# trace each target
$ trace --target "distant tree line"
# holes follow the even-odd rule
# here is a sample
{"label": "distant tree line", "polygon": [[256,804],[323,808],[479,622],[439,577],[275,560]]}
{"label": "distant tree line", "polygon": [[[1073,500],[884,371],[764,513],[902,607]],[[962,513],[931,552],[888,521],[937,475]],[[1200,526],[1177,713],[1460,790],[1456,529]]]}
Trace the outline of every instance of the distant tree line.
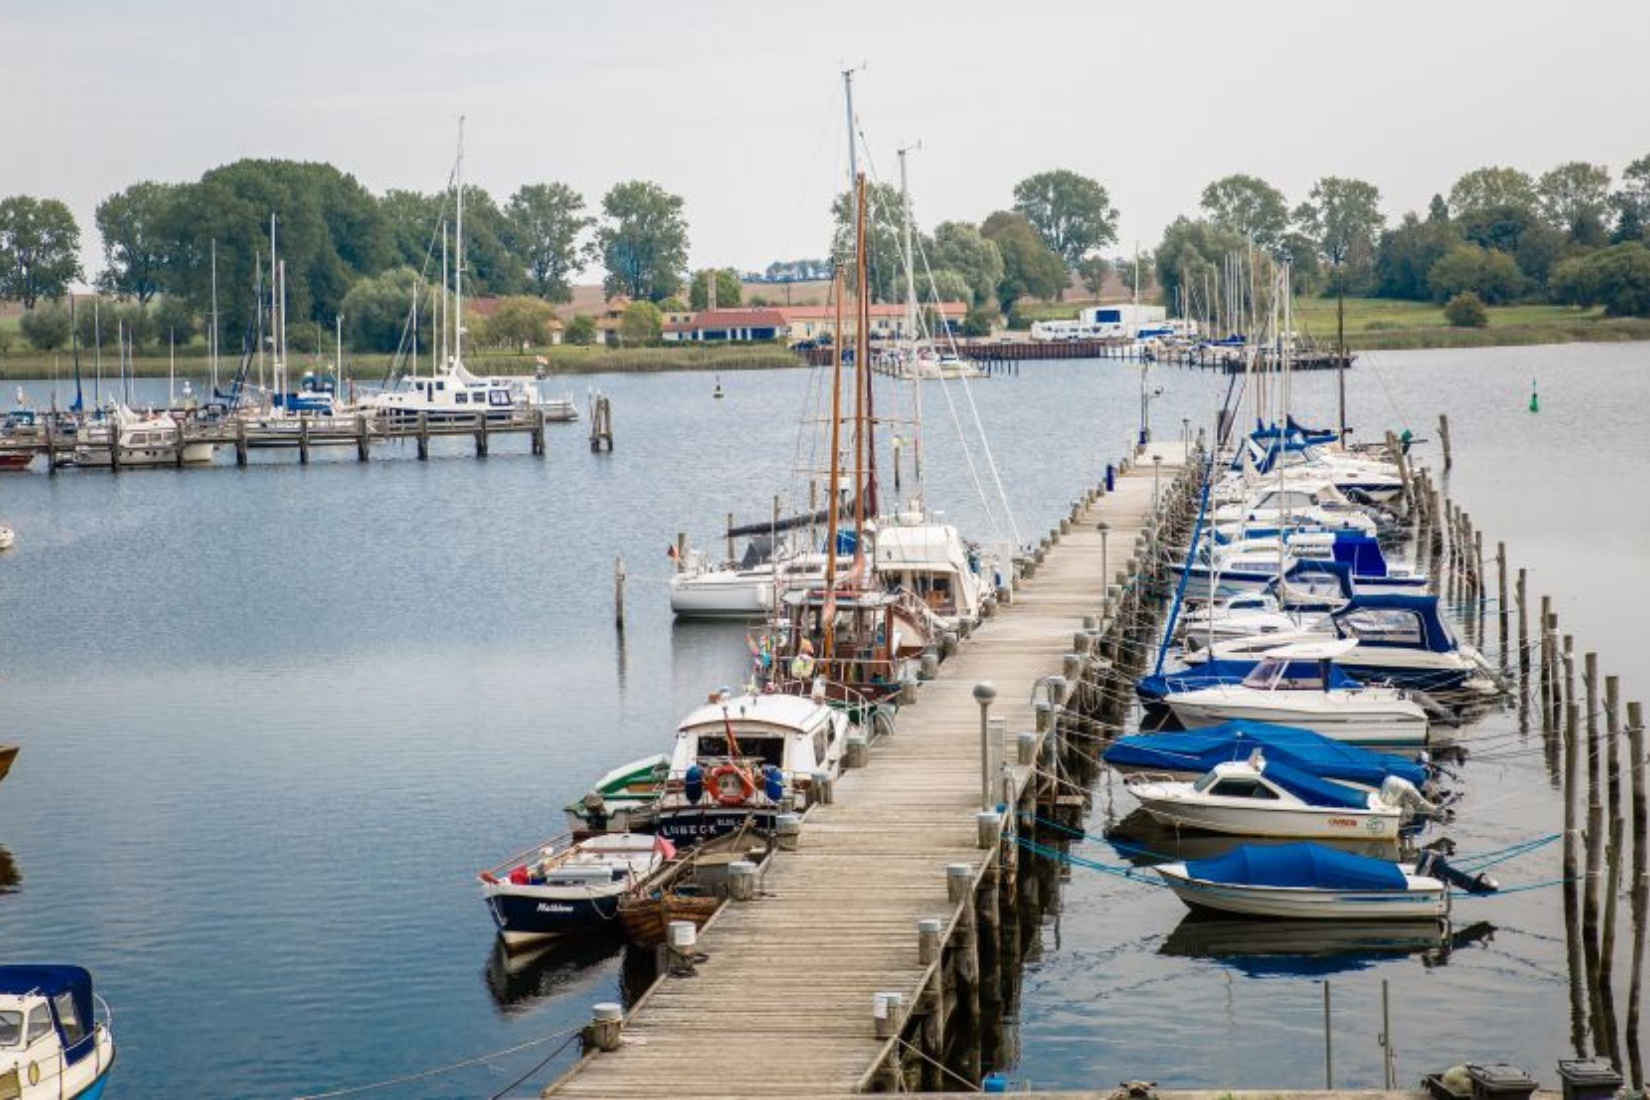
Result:
{"label": "distant tree line", "polygon": [[[1609,314],[1650,316],[1650,155],[1628,164],[1617,184],[1605,166],[1572,161],[1536,176],[1508,167],[1469,171],[1426,209],[1387,224],[1376,185],[1354,178],[1322,177],[1295,206],[1267,181],[1239,173],[1213,181],[1202,192],[1198,217],[1180,216],[1166,229],[1147,273],[1171,308],[1206,311],[1232,255],[1291,264],[1297,294],[1364,295],[1446,302],[1467,294],[1485,303],[1548,301],[1603,307]],[[137,183],[103,200],[94,214],[106,264],[93,283],[120,303],[74,317],[81,338],[112,343],[117,330],[139,343],[174,338],[183,343],[207,323],[216,281],[220,334],[233,354],[268,294],[271,225],[285,274],[289,343],[300,350],[320,345],[340,316],[351,348],[388,351],[403,340],[412,303],[439,285],[456,215],[455,194],[392,190],[378,197],[329,164],[242,159],[185,184]],[[688,228],[681,198],[646,180],[612,186],[593,214],[577,191],[559,181],[524,185],[501,204],[477,186],[464,188],[464,274],[470,293],[506,298],[487,323],[486,341],[502,346],[536,342],[586,266],[601,264],[606,294],[649,304],[628,326],[633,337],[658,336],[664,315],[709,304],[739,305],[740,281],[733,270],[687,272]],[[919,298],[966,302],[969,330],[980,332],[1027,300],[1059,299],[1075,276],[1097,297],[1110,269],[1118,216],[1104,185],[1070,170],[1039,171],[1014,186],[1011,205],[976,222],[949,221],[915,233],[913,265]],[[83,273],[79,260],[80,229],[62,201],[19,195],[0,200],[0,299],[17,300],[31,311],[23,334],[36,347],[47,351],[70,339],[71,320],[54,304]],[[867,188],[867,282],[873,301],[905,299],[904,208],[897,188],[875,183]],[[766,274],[776,281],[826,274],[840,263],[853,283],[851,196],[834,198],[831,259],[773,263]],[[582,342],[594,336],[594,319],[580,318],[567,335]],[[429,340],[430,307],[424,306],[419,339]]]}
{"label": "distant tree line", "polygon": [[1490,306],[1523,300],[1603,307],[1610,316],[1650,316],[1650,155],[1628,164],[1616,187],[1606,166],[1577,162],[1562,164],[1537,177],[1509,167],[1484,167],[1465,173],[1445,194],[1434,195],[1425,213],[1410,212],[1389,226],[1379,210],[1380,190],[1366,181],[1333,177],[1320,178],[1304,201],[1291,208],[1280,191],[1259,178],[1234,174],[1210,183],[1201,194],[1201,217],[1180,217],[1167,230],[1154,255],[1158,279],[1169,304],[1204,310],[1228,255],[1249,255],[1292,264],[1296,293],[1348,294],[1445,303],[1466,295]]}

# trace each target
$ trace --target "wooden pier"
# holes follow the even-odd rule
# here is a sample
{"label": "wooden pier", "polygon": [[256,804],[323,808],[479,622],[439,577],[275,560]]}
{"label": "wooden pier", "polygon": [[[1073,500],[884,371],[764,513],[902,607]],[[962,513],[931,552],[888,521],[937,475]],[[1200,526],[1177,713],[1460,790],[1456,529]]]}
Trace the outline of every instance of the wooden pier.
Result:
{"label": "wooden pier", "polygon": [[[332,448],[354,449],[358,461],[368,461],[376,445],[401,441],[415,442],[419,460],[427,460],[432,439],[457,438],[472,440],[476,457],[486,457],[495,437],[526,436],[533,456],[545,455],[545,425],[569,421],[577,417],[551,415],[544,409],[516,409],[505,418],[482,411],[471,414],[411,415],[392,418],[361,413],[339,416],[307,416],[263,420],[234,417],[216,420],[182,420],[181,444],[205,443],[234,453],[236,465],[247,466],[251,451],[280,450],[295,453],[300,463],[308,464],[314,450]],[[45,455],[49,470],[74,463],[75,442],[49,428],[36,438],[0,440],[0,449]],[[607,450],[612,450],[611,409],[603,397],[602,439]],[[104,467],[117,471],[123,466],[118,457]],[[183,466],[183,446],[178,446],[178,466]]]}
{"label": "wooden pier", "polygon": [[983,1003],[1001,1000],[1001,967],[1019,964],[997,949],[1015,915],[1016,832],[1065,797],[1050,781],[1062,709],[1107,691],[1108,673],[1126,633],[1135,649],[1141,580],[1155,564],[1159,514],[1191,512],[1187,447],[1177,441],[1147,447],[1087,493],[1020,564],[989,615],[900,710],[895,732],[872,745],[866,767],[843,772],[827,801],[808,809],[796,849],[774,854],[753,900],[731,902],[699,933],[691,975],[668,970],[617,1026],[615,1006],[602,1006],[585,1057],[544,1094],[568,1098],[842,1095],[900,1088],[913,1081],[954,1092],[979,1080],[979,1045],[946,1042],[958,1025],[979,1027]]}

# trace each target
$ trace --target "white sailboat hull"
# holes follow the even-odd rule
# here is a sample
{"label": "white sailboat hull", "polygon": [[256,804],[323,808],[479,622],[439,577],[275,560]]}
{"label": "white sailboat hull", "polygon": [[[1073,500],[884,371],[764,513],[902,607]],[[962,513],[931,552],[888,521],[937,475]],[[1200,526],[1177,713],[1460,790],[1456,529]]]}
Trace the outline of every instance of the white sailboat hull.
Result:
{"label": "white sailboat hull", "polygon": [[747,570],[709,570],[697,573],[680,573],[672,576],[669,583],[671,609],[678,617],[731,618],[761,618],[774,611],[776,588],[772,567]]}

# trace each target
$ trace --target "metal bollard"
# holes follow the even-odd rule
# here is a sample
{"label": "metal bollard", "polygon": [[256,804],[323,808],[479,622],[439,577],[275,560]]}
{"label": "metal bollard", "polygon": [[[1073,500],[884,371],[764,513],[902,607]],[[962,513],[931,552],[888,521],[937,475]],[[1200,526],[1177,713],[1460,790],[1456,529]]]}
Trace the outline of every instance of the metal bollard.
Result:
{"label": "metal bollard", "polygon": [[901,681],[899,692],[899,706],[911,706],[916,704],[918,700],[918,679],[909,677]]}
{"label": "metal bollard", "polygon": [[953,863],[946,866],[947,899],[954,905],[972,896],[974,872],[972,866],[966,863]]}
{"label": "metal bollard", "polygon": [[604,1052],[612,1052],[620,1047],[623,1022],[623,1009],[618,1003],[604,1002],[593,1006],[590,1029],[596,1048]]}
{"label": "metal bollard", "polygon": [[868,743],[864,734],[855,733],[848,735],[845,741],[845,748],[843,760],[844,769],[863,768],[868,764]]}
{"label": "metal bollard", "polygon": [[1024,731],[1017,734],[1017,759],[1019,764],[1023,766],[1030,766],[1034,764],[1036,756],[1038,740],[1038,736],[1035,732]]}
{"label": "metal bollard", "polygon": [[979,849],[988,850],[996,846],[1000,838],[1001,828],[1001,814],[995,810],[987,811],[978,811],[975,816],[978,834],[977,840]]}
{"label": "metal bollard", "polygon": [[800,815],[793,813],[780,813],[775,818],[775,835],[778,848],[783,851],[794,851],[798,850],[802,823]]}
{"label": "metal bollard", "polygon": [[929,965],[937,961],[940,957],[942,945],[943,921],[933,918],[926,918],[918,921],[918,958],[921,965]]}
{"label": "metal bollard", "polygon": [[809,796],[810,804],[819,805],[831,804],[834,800],[834,782],[830,773],[823,771],[816,771],[811,774]]}
{"label": "metal bollard", "polygon": [[918,675],[919,680],[932,680],[938,675],[939,657],[937,652],[930,650],[924,652],[920,659]]}
{"label": "metal bollard", "polygon": [[876,1038],[886,1039],[898,1034],[901,1026],[903,995],[897,992],[880,992],[873,995],[873,1016]]}
{"label": "metal bollard", "polygon": [[735,901],[746,902],[752,901],[756,897],[757,871],[756,864],[747,860],[741,860],[728,863],[730,897]]}

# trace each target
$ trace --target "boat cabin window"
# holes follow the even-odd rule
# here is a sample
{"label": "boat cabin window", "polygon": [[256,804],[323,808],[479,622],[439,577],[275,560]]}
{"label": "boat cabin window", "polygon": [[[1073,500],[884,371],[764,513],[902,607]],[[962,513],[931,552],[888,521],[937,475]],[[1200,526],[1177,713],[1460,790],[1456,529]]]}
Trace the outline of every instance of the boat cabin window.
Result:
{"label": "boat cabin window", "polygon": [[71,1046],[81,1040],[86,1034],[86,1027],[77,1014],[72,995],[66,991],[55,996],[52,1002],[55,1011],[67,1045]]}
{"label": "boat cabin window", "polygon": [[53,1029],[48,1008],[43,1004],[30,1010],[25,1037],[25,1045],[32,1045],[36,1040],[49,1033]]}
{"label": "boat cabin window", "polygon": [[830,723],[823,723],[814,731],[812,744],[813,750],[813,760],[815,764],[822,764],[827,760],[828,745],[827,730]]}
{"label": "boat cabin window", "polygon": [[1274,659],[1263,659],[1242,681],[1242,686],[1263,690],[1276,690],[1321,689],[1324,685],[1323,677],[1313,662],[1290,662]]}
{"label": "boat cabin window", "polygon": [[1207,793],[1217,796],[1261,800],[1276,800],[1278,796],[1276,792],[1257,780],[1249,778],[1227,777],[1219,779],[1209,787]]}
{"label": "boat cabin window", "polygon": [[454,398],[455,404],[467,404],[469,401],[469,397],[467,393],[460,391],[455,394]]}
{"label": "boat cabin window", "polygon": [[488,398],[491,405],[498,406],[507,406],[512,403],[510,396],[507,392],[500,390],[494,390],[489,393]]}
{"label": "boat cabin window", "polygon": [[20,1045],[23,1032],[23,1016],[21,1012],[10,1010],[0,1010],[0,1048],[16,1047]]}
{"label": "boat cabin window", "polygon": [[[744,758],[754,758],[765,764],[771,764],[777,767],[783,767],[784,747],[782,738],[747,735],[736,735],[739,750]],[[701,759],[731,756],[728,741],[725,736],[706,733],[698,736],[697,756]]]}
{"label": "boat cabin window", "polygon": [[1419,615],[1407,610],[1359,608],[1335,618],[1337,632],[1341,637],[1356,639],[1362,644],[1374,645],[1419,646],[1425,642],[1425,634]]}

